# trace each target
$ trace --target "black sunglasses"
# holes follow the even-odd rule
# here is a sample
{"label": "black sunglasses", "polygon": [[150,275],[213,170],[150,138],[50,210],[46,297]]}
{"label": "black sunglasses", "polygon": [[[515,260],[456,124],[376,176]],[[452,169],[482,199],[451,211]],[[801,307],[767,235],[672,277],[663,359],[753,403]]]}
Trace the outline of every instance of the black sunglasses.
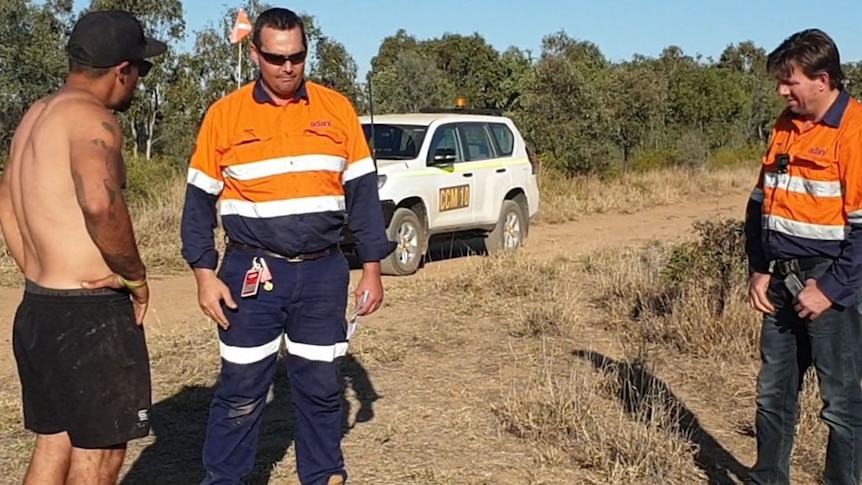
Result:
{"label": "black sunglasses", "polygon": [[141,59],[137,59],[135,60],[129,60],[130,64],[135,66],[139,72],[139,77],[145,77],[150,71],[153,66],[151,62]]}
{"label": "black sunglasses", "polygon": [[280,66],[288,61],[292,64],[299,64],[305,61],[307,54],[306,50],[290,55],[284,55],[269,53],[258,49],[258,52],[265,61],[270,64]]}

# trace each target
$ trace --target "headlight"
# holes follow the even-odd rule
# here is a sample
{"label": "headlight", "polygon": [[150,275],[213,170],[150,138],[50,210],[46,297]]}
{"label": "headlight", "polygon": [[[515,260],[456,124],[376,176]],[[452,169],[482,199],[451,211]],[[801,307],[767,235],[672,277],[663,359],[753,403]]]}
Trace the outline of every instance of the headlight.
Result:
{"label": "headlight", "polygon": [[378,175],[378,182],[377,180],[378,189],[382,188],[385,183],[387,179],[387,176],[385,175]]}

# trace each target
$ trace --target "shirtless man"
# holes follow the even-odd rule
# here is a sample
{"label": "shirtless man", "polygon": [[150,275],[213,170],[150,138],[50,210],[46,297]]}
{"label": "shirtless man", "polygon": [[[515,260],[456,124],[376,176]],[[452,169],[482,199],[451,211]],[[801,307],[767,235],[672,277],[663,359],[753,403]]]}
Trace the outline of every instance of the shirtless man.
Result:
{"label": "shirtless man", "polygon": [[13,323],[13,347],[21,383],[25,427],[37,435],[34,452],[23,482],[27,485],[115,485],[125,454],[126,442],[148,435],[151,388],[148,354],[142,325],[149,297],[145,268],[138,251],[132,225],[122,193],[127,173],[122,155],[122,131],[111,111],[128,110],[139,78],[146,75],[152,64],[143,59],[164,53],[166,44],[145,37],[140,23],[126,11],[99,11],[85,15],[76,25],[69,39],[70,72],[62,89],[36,102],[23,117],[12,139],[11,156],[0,182],[0,225],[7,246],[25,278],[24,293]]}

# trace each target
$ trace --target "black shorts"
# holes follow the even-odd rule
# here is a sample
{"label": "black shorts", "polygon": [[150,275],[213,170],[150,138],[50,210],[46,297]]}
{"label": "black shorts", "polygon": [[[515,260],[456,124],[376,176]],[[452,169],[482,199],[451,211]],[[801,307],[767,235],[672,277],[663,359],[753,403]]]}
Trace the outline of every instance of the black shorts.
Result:
{"label": "black shorts", "polygon": [[24,424],[26,429],[38,434],[68,433],[73,446],[80,448],[111,448],[148,435],[150,430],[151,384],[149,357],[143,328],[136,324],[129,294],[108,289],[92,290],[62,290],[46,289],[27,280],[23,297],[14,317],[12,343],[22,389]]}

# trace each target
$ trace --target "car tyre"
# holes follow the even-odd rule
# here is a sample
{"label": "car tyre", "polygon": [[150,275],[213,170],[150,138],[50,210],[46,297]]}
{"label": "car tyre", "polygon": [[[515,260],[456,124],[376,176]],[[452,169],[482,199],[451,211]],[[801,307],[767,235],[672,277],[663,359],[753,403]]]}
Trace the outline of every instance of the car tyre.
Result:
{"label": "car tyre", "polygon": [[488,235],[486,239],[486,249],[489,255],[493,255],[506,251],[515,251],[521,247],[528,230],[527,226],[528,222],[524,215],[524,209],[514,200],[503,200],[500,216],[495,227]]}
{"label": "car tyre", "polygon": [[381,272],[386,275],[405,276],[413,274],[417,272],[424,256],[427,240],[425,227],[421,219],[413,210],[404,207],[396,209],[387,230],[388,239],[397,243],[396,250],[381,262]]}

